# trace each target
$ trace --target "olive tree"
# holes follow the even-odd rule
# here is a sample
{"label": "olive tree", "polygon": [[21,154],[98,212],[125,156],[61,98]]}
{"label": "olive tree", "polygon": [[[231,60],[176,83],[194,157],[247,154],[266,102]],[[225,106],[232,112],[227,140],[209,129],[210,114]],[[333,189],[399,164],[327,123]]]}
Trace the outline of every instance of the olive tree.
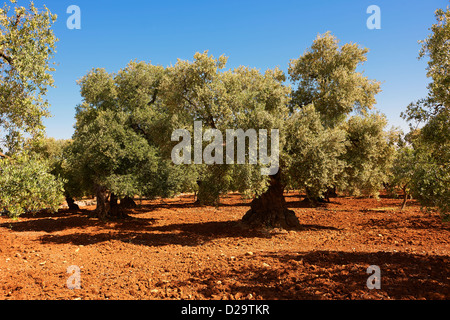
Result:
{"label": "olive tree", "polygon": [[158,93],[159,83],[164,72],[163,68],[142,62],[130,62],[127,67],[114,74],[107,73],[104,69],[94,69],[79,80],[83,102],[77,107],[75,131],[70,149],[69,172],[75,172],[81,189],[90,188],[97,200],[97,216],[104,219],[107,215],[120,217],[123,213],[118,203],[120,199],[131,198],[136,195],[152,196],[169,195],[179,191],[182,179],[190,175],[179,174],[184,168],[176,167],[167,158],[163,159],[164,150],[158,147],[168,123],[164,110],[161,106]]}
{"label": "olive tree", "polygon": [[291,189],[304,190],[307,198],[310,202],[314,203],[323,197],[329,188],[336,185],[337,181],[345,166],[345,162],[341,157],[345,150],[346,133],[341,127],[327,128],[322,124],[320,113],[315,109],[314,105],[307,105],[296,112],[291,116],[287,122],[288,126],[285,153],[289,160],[286,175],[284,178]]}
{"label": "olive tree", "polygon": [[390,176],[387,184],[389,192],[393,194],[394,196],[398,196],[399,191],[403,193],[403,201],[401,206],[401,210],[405,210],[408,198],[411,194],[411,189],[412,179],[417,169],[416,166],[416,159],[413,146],[405,139],[399,136],[397,148],[395,151],[395,155],[391,170]]}
{"label": "olive tree", "polygon": [[[0,148],[7,148],[11,154],[19,148],[25,133],[29,136],[37,136],[43,133],[44,129],[42,118],[49,116],[48,103],[45,97],[49,86],[53,86],[53,78],[51,73],[54,69],[50,61],[54,57],[56,38],[52,29],[52,25],[56,19],[56,15],[52,14],[46,7],[40,11],[31,2],[28,9],[21,6],[12,7],[6,3],[0,10],[0,137]],[[10,0],[11,4],[17,3],[15,0]]]}
{"label": "olive tree", "polygon": [[[276,144],[280,151],[285,143],[285,123],[289,116],[290,87],[284,86],[285,77],[282,71],[277,68],[267,70],[263,73],[259,70],[243,66],[225,71],[227,58],[223,56],[215,58],[206,52],[194,54],[194,61],[179,60],[176,65],[167,68],[167,75],[161,85],[165,104],[172,114],[171,119],[180,128],[186,128],[191,134],[195,133],[195,122],[201,123],[206,135],[219,132],[209,139],[203,139],[199,156],[212,155],[215,159],[213,164],[191,163],[199,167],[199,202],[205,204],[216,204],[222,194],[232,190],[237,190],[254,197],[251,208],[243,218],[244,221],[286,226],[299,224],[293,212],[287,209],[283,194],[283,189],[278,178],[280,167],[268,177],[262,173],[261,169],[269,169],[261,158],[262,144],[266,146]],[[242,142],[248,141],[239,160],[237,153],[238,141],[222,137],[229,130],[239,131],[247,136]],[[268,134],[263,142],[257,135],[262,130]],[[273,130],[278,130],[278,138],[271,135]],[[233,155],[231,162],[228,156]],[[216,146],[211,151],[210,146]]]}
{"label": "olive tree", "polygon": [[[295,187],[299,186],[304,188],[309,199],[315,201],[323,197],[325,192],[331,188],[335,189],[339,183],[342,186],[344,172],[347,180],[354,179],[357,171],[349,172],[349,167],[354,166],[349,161],[354,160],[349,153],[358,153],[362,144],[355,145],[353,134],[354,128],[360,119],[364,124],[368,112],[376,102],[375,96],[380,90],[380,83],[369,79],[356,69],[366,61],[367,48],[363,48],[354,43],[348,43],[341,46],[338,39],[329,32],[317,36],[312,45],[297,59],[290,60],[289,73],[290,79],[294,86],[292,93],[289,136],[287,153],[291,159],[288,179]],[[359,156],[360,166],[371,160],[365,155]],[[349,115],[358,112],[360,116],[348,119]],[[365,148],[373,147],[366,144]],[[371,168],[376,169],[372,164]]]}
{"label": "olive tree", "polygon": [[355,111],[364,112],[372,108],[376,101],[374,96],[380,92],[380,82],[368,79],[362,72],[358,72],[357,68],[366,62],[368,50],[355,43],[347,43],[341,46],[338,39],[329,32],[318,36],[311,46],[297,59],[291,59],[288,70],[291,82],[295,85],[291,107],[294,111],[312,103],[321,116],[323,125],[327,127],[334,127],[345,121],[348,115]]}
{"label": "olive tree", "polygon": [[402,116],[410,122],[412,130],[416,128],[418,132],[413,143],[416,160],[418,165],[412,179],[411,185],[413,196],[421,202],[424,206],[436,208],[444,215],[448,215],[450,207],[450,89],[450,6],[445,9],[436,9],[436,23],[431,26],[431,33],[428,38],[421,42],[422,48],[418,58],[429,57],[427,75],[431,80],[428,86],[429,92],[427,97],[409,105],[406,111]]}
{"label": "olive tree", "polygon": [[[44,130],[42,119],[50,114],[48,110],[49,105],[45,97],[49,86],[53,86],[53,78],[51,73],[54,69],[50,62],[55,52],[55,44],[57,40],[53,33],[52,26],[56,18],[47,8],[40,10],[31,2],[28,8],[21,6],[12,6],[5,3],[0,10],[0,151],[5,151],[9,156],[0,153],[0,211],[6,211],[9,215],[16,217],[24,212],[34,212],[44,209],[57,210],[62,198],[62,181],[51,174],[51,163],[24,150],[25,137],[32,139],[37,139],[43,136]],[[16,0],[9,0],[10,4],[15,4]]]}
{"label": "olive tree", "polygon": [[64,199],[63,194],[63,181],[57,178],[49,172],[47,162],[27,153],[22,153],[11,158],[0,159],[0,212],[5,212],[11,217],[15,218],[24,213],[34,213],[43,210],[47,210],[53,212],[57,211]]}
{"label": "olive tree", "polygon": [[389,182],[389,177],[393,164],[395,158],[397,129],[386,130],[387,120],[385,116],[379,113],[372,113],[365,116],[352,116],[343,125],[346,135],[346,144],[345,151],[340,158],[345,161],[344,169],[340,175],[338,185],[339,189],[353,196],[371,196],[378,197],[379,191],[383,188],[383,184]]}

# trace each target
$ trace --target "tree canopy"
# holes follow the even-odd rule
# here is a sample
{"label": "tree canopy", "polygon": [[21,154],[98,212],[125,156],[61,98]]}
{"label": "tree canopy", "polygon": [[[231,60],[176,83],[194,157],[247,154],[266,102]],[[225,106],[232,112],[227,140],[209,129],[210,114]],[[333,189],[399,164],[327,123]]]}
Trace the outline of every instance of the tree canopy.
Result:
{"label": "tree canopy", "polygon": [[[48,103],[45,97],[49,86],[53,86],[53,78],[51,73],[54,69],[51,63],[55,50],[55,44],[57,40],[53,33],[52,26],[56,18],[48,9],[38,10],[31,1],[28,8],[17,6],[12,7],[6,3],[0,10],[0,152],[5,151],[9,156],[0,153],[0,212],[7,212],[11,217],[16,217],[25,212],[34,212],[44,209],[56,211],[63,200],[63,181],[51,173],[53,164],[33,152],[27,151],[25,145],[44,136],[43,118],[49,116]],[[10,0],[10,4],[15,4],[17,0]]]}
{"label": "tree canopy", "polygon": [[[44,127],[42,121],[43,117],[49,116],[48,103],[45,97],[49,86],[53,86],[53,78],[51,73],[54,69],[51,62],[55,52],[55,44],[57,40],[51,27],[56,19],[56,15],[52,14],[45,6],[41,12],[31,2],[28,9],[20,6],[12,7],[6,3],[0,11],[0,148],[6,148],[11,151],[19,147],[24,134],[35,136],[43,133]],[[15,4],[17,0],[10,0],[11,4]]]}
{"label": "tree canopy", "polygon": [[[79,81],[83,102],[77,108],[75,132],[71,146],[72,164],[84,181],[83,186],[91,186],[98,199],[108,197],[108,193],[120,198],[137,194],[159,196],[187,190],[197,190],[198,202],[202,204],[218,204],[221,195],[231,191],[238,191],[258,201],[272,191],[279,212],[268,224],[275,225],[286,218],[295,224],[281,197],[285,187],[305,189],[311,201],[320,198],[329,187],[348,187],[375,195],[386,177],[390,159],[388,135],[385,131],[386,121],[382,115],[370,113],[380,86],[377,81],[369,79],[355,69],[366,60],[367,49],[351,44],[339,45],[339,41],[329,33],[317,37],[308,51],[290,64],[289,75],[296,88],[285,84],[286,76],[279,68],[263,71],[243,66],[226,70],[227,57],[223,56],[216,58],[206,52],[196,53],[192,61],[178,60],[176,64],[165,68],[144,62],[130,62],[125,68],[114,74],[107,73],[104,69],[94,69]],[[188,164],[176,165],[169,159],[176,143],[170,135],[177,129],[184,129],[191,137],[200,134],[200,146],[195,143]],[[270,178],[260,172],[269,165],[256,155],[272,153],[277,150],[277,169]],[[239,130],[246,138],[240,142],[234,136],[224,138],[222,133]],[[261,130],[278,134],[256,141]],[[244,143],[245,155],[236,156],[240,143]],[[277,149],[270,149],[262,142],[276,143]],[[211,165],[201,161],[204,157],[215,160]],[[352,112],[360,112],[358,116],[349,117]],[[108,209],[99,209],[105,215]],[[253,142],[257,150],[250,149]]]}
{"label": "tree canopy", "polygon": [[172,196],[190,175],[170,162],[170,158],[163,158],[164,151],[160,144],[167,120],[166,111],[161,107],[158,95],[159,85],[164,70],[160,67],[142,62],[130,62],[127,67],[115,74],[108,74],[104,69],[95,69],[79,80],[83,102],[77,107],[75,132],[69,150],[70,154],[69,165],[78,175],[80,186],[97,195],[98,215],[104,218],[108,213],[115,215],[106,206],[108,192],[118,199],[137,195],[154,196]]}
{"label": "tree canopy", "polygon": [[436,23],[431,26],[431,33],[427,39],[423,40],[419,58],[429,57],[427,75],[431,80],[427,97],[412,103],[408,106],[406,111],[402,116],[411,123],[411,130],[415,131],[413,142],[416,162],[418,163],[417,169],[414,173],[412,181],[412,193],[424,206],[437,208],[443,214],[447,216],[450,210],[450,88],[450,6],[445,10],[439,8],[436,12]]}
{"label": "tree canopy", "polygon": [[366,54],[370,50],[361,47],[355,43],[348,43],[340,46],[338,39],[329,32],[318,36],[304,54],[297,59],[290,60],[288,71],[291,79],[297,87],[293,92],[292,109],[300,108],[312,103],[320,114],[325,126],[334,126],[345,120],[346,116],[354,111],[366,111],[372,108],[376,101],[374,96],[380,92],[380,83],[374,80],[370,80],[356,69],[367,60]]}
{"label": "tree canopy", "polygon": [[[330,190],[356,195],[378,196],[379,190],[388,182],[415,196],[425,204],[439,207],[443,211],[448,211],[449,153],[449,37],[449,9],[436,11],[437,23],[431,27],[432,33],[423,43],[419,58],[429,57],[428,75],[431,79],[428,97],[409,105],[403,117],[412,122],[422,122],[422,128],[414,127],[407,144],[398,145],[398,131],[388,130],[386,117],[373,109],[381,83],[367,77],[359,68],[366,62],[368,49],[354,43],[343,44],[329,32],[318,35],[309,48],[297,58],[290,61],[287,76],[278,67],[263,71],[245,66],[227,68],[227,56],[214,57],[207,51],[195,53],[192,60],[178,60],[176,64],[165,67],[142,61],[132,61],[114,74],[95,67],[78,81],[82,100],[76,108],[75,132],[71,140],[59,141],[43,138],[42,118],[49,115],[45,95],[49,86],[53,85],[51,60],[55,52],[56,39],[51,28],[56,18],[46,7],[41,12],[31,3],[29,8],[4,6],[0,11],[0,123],[1,145],[13,156],[2,162],[2,171],[11,176],[10,181],[34,175],[43,179],[26,188],[33,191],[40,182],[48,185],[35,198],[41,208],[46,202],[51,209],[62,194],[61,183],[67,198],[95,195],[97,199],[97,215],[102,218],[108,215],[121,216],[120,200],[138,195],[149,197],[169,197],[181,192],[194,191],[200,204],[218,205],[221,195],[237,190],[254,201],[243,220],[274,226],[295,226],[299,223],[286,205],[283,194],[285,188],[303,190],[312,203],[323,199]],[[36,209],[24,200],[10,212]],[[13,208],[4,192],[1,199],[4,208]],[[181,164],[173,161],[174,155],[187,157],[188,161]],[[13,190],[4,179],[4,190]],[[34,158],[37,164],[26,167]],[[182,130],[181,136],[173,133]]]}
{"label": "tree canopy", "polygon": [[53,212],[57,211],[60,205],[63,201],[63,183],[60,179],[56,179],[55,176],[48,172],[48,163],[44,160],[40,159],[33,155],[24,153],[13,158],[5,159],[0,160],[0,212],[5,212],[11,217],[17,218],[21,214],[27,212],[33,213],[45,209]]}

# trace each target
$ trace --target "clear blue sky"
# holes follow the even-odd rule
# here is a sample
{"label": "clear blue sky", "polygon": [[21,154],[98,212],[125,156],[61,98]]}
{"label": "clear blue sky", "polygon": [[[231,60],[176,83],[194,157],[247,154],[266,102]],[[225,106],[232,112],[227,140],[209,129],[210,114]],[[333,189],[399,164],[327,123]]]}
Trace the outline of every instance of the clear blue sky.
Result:
{"label": "clear blue sky", "polygon": [[[407,125],[399,116],[409,103],[427,95],[426,60],[417,60],[420,47],[418,42],[429,34],[429,28],[434,22],[434,10],[448,6],[449,2],[444,0],[410,1],[391,0],[315,1],[283,0],[272,1],[258,0],[225,1],[201,0],[182,1],[176,0],[156,1],[146,0],[109,1],[103,0],[34,0],[38,7],[45,5],[59,16],[54,28],[59,40],[55,60],[58,64],[54,76],[56,88],[50,90],[48,96],[53,117],[45,121],[48,137],[70,138],[73,132],[75,106],[81,102],[77,80],[93,68],[100,67],[114,73],[124,67],[131,60],[142,60],[165,66],[176,63],[178,58],[191,60],[195,52],[207,50],[215,56],[225,55],[229,57],[227,68],[245,65],[263,70],[277,66],[286,72],[290,59],[297,58],[311,45],[317,34],[330,31],[344,43],[355,42],[370,49],[368,60],[362,67],[368,77],[382,82],[382,93],[378,94],[376,108],[388,116],[390,125],[400,127],[407,132]],[[369,30],[365,24],[370,15],[365,12],[370,4],[381,8],[381,30]],[[81,10],[81,30],[69,30],[65,24],[70,15],[66,11],[69,5],[78,5]],[[26,4],[26,0],[20,0],[19,4]]]}

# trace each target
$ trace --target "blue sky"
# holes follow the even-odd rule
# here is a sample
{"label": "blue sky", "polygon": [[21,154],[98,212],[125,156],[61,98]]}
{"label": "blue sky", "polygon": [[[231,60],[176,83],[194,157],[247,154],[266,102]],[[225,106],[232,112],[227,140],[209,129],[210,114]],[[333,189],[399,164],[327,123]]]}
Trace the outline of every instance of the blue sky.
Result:
{"label": "blue sky", "polygon": [[[44,4],[59,17],[54,26],[55,33],[59,40],[55,60],[57,64],[54,76],[56,88],[51,88],[47,97],[51,105],[52,118],[45,120],[48,137],[69,139],[73,132],[75,106],[82,101],[76,81],[93,68],[104,68],[110,72],[116,72],[132,60],[150,61],[154,64],[166,66],[176,63],[177,58],[191,60],[195,52],[207,50],[216,57],[224,54],[229,57],[227,68],[244,65],[264,70],[277,66],[286,72],[290,59],[298,58],[312,43],[317,34],[331,31],[342,43],[355,42],[370,49],[368,60],[362,68],[368,77],[382,82],[382,92],[378,95],[376,108],[387,116],[390,124],[407,131],[407,124],[400,118],[400,114],[410,102],[427,95],[426,60],[417,60],[420,47],[417,41],[427,37],[430,27],[434,22],[434,10],[448,6],[449,2],[442,0],[413,1],[399,0],[308,1],[290,0],[267,1],[263,0],[220,1],[204,0],[181,1],[177,0],[155,1],[133,0],[123,1],[89,0],[35,0],[35,5],[41,8]],[[370,15],[365,12],[370,5],[378,5],[381,10],[381,30],[369,30],[365,24]],[[65,24],[70,15],[66,11],[70,5],[77,5],[81,10],[81,30],[69,30]],[[26,4],[26,0],[21,0],[18,4]]]}

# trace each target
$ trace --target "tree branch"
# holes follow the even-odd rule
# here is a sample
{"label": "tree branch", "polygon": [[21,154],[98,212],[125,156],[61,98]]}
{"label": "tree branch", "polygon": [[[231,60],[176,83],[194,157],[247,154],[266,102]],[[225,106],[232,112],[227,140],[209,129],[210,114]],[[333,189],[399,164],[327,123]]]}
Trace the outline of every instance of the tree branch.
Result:
{"label": "tree branch", "polygon": [[0,58],[2,58],[6,61],[12,66],[13,64],[13,59],[10,57],[6,55],[2,52],[0,52]]}
{"label": "tree branch", "polygon": [[11,159],[10,157],[0,152],[0,158],[4,158]]}
{"label": "tree branch", "polygon": [[20,22],[21,15],[20,13],[16,15],[16,18],[14,23],[13,26],[17,28],[17,26],[18,26]]}
{"label": "tree branch", "polygon": [[149,106],[153,105],[156,101],[158,93],[158,89],[155,89],[154,94],[153,92],[153,96],[151,100],[148,104],[148,106]]}

